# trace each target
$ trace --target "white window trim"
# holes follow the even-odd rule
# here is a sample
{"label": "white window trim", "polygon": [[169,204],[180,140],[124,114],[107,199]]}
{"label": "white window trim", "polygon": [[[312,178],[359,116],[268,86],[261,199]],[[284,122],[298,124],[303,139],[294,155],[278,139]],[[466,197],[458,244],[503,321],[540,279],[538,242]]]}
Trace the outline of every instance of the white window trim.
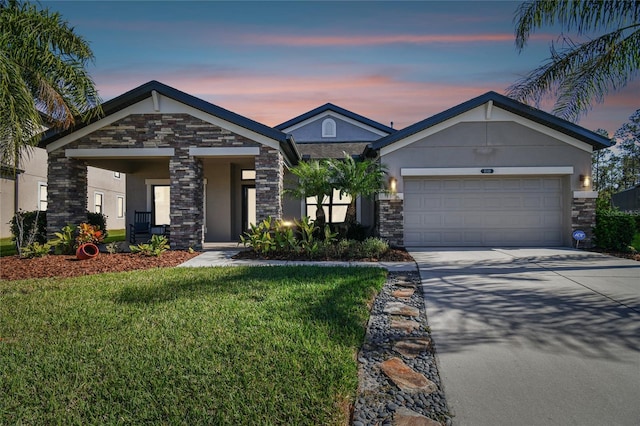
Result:
{"label": "white window trim", "polygon": [[[122,219],[126,217],[126,199],[124,195],[117,195],[116,198],[116,216],[118,219]],[[118,203],[121,198],[122,200],[122,215],[119,215],[119,208]]]}
{"label": "white window trim", "polygon": [[[331,118],[327,118],[323,120],[322,125],[322,137],[325,138],[335,138],[337,134],[337,129],[335,120]],[[328,132],[326,126],[328,125],[332,125],[332,128],[333,132]]]}
{"label": "white window trim", "polygon": [[[37,203],[36,210],[41,211],[46,211],[48,208],[48,182],[38,181],[37,196]],[[41,188],[43,187],[47,188],[47,198],[45,201],[47,204],[47,209],[43,210],[41,210],[41,201],[42,203],[41,196]]]}
{"label": "white window trim", "polygon": [[94,213],[98,213],[96,210],[96,205],[97,205],[96,201],[96,197],[97,195],[101,195],[101,209],[100,213],[104,214],[105,202],[105,196],[104,192],[96,191],[94,191],[93,196],[93,209]]}

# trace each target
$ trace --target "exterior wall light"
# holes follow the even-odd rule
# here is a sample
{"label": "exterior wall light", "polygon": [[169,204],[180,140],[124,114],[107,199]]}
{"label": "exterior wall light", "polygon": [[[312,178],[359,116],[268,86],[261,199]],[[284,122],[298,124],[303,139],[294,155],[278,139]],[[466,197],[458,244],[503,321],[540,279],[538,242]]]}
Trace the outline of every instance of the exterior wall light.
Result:
{"label": "exterior wall light", "polygon": [[580,175],[580,181],[583,187],[585,188],[589,188],[591,184],[591,177],[588,175]]}
{"label": "exterior wall light", "polygon": [[395,194],[397,190],[397,180],[395,177],[391,176],[389,179],[389,189],[391,193]]}

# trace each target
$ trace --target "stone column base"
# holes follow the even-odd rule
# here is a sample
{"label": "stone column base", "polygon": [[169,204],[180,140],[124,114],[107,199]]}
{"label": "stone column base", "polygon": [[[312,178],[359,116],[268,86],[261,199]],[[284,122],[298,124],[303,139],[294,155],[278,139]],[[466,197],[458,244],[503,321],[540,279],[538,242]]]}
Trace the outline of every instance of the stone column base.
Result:
{"label": "stone column base", "polygon": [[[596,206],[597,192],[589,191],[574,191],[571,208],[572,224],[572,233],[576,230],[581,230],[586,234],[586,238],[577,245],[578,248],[591,248],[594,246],[593,235],[593,228],[596,223]],[[572,239],[572,246],[576,248],[576,240]]]}
{"label": "stone column base", "polygon": [[404,245],[403,210],[403,201],[402,197],[381,197],[378,201],[378,234],[380,238],[387,241],[392,246],[400,247]]}

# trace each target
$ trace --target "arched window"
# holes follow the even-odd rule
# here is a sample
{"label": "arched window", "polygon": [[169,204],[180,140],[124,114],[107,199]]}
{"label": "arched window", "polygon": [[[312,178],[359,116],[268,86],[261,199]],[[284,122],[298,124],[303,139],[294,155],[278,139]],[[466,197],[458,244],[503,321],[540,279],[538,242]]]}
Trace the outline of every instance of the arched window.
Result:
{"label": "arched window", "polygon": [[322,126],[322,137],[336,137],[336,124],[334,120],[329,118],[328,118],[323,121]]}

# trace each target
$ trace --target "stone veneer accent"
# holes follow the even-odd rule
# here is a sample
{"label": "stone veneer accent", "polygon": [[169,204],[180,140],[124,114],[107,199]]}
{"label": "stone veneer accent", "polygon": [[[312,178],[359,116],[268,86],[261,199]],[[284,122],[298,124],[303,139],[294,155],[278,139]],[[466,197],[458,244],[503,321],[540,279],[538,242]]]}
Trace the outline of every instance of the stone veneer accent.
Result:
{"label": "stone veneer accent", "polygon": [[[572,221],[572,232],[579,229],[585,232],[586,236],[584,240],[580,241],[579,248],[589,248],[593,247],[593,228],[596,222],[596,198],[573,198],[572,201],[571,211]],[[572,237],[572,243],[575,248],[575,241]]]}
{"label": "stone veneer accent", "polygon": [[66,158],[63,149],[49,154],[48,160],[47,211],[47,233],[49,238],[54,238],[54,232],[60,232],[63,227],[70,223],[76,225],[87,221],[87,167],[84,161]]}
{"label": "stone veneer accent", "polygon": [[380,238],[388,241],[389,244],[393,246],[404,246],[403,209],[403,200],[399,198],[397,199],[378,199],[378,233]]}
{"label": "stone veneer accent", "polygon": [[170,214],[171,223],[170,232],[170,249],[186,249],[190,247],[196,250],[202,249],[204,235],[203,218],[204,220],[203,201],[204,186],[202,160],[189,155],[188,146],[175,149],[175,155],[169,160],[170,184],[170,201],[171,205]]}
{"label": "stone veneer accent", "polygon": [[78,224],[86,220],[87,196],[86,165],[83,161],[65,158],[65,149],[126,148],[175,148],[175,156],[170,159],[166,175],[171,181],[171,226],[170,237],[172,249],[191,248],[198,249],[202,247],[203,237],[203,169],[201,160],[188,155],[188,147],[260,147],[260,156],[256,158],[256,183],[257,203],[268,203],[263,207],[258,206],[259,217],[273,216],[280,217],[282,213],[281,193],[282,187],[283,163],[282,156],[278,150],[265,147],[257,142],[187,114],[171,114],[155,113],[130,115],[91,133],[49,154],[48,221],[48,233],[59,232],[60,228],[68,223]]}
{"label": "stone veneer accent", "polygon": [[256,181],[255,179],[256,195],[256,219],[258,223],[270,216],[276,219],[281,219],[283,210],[282,201],[284,166],[283,157],[279,150],[264,146],[260,146],[260,153],[255,159]]}

